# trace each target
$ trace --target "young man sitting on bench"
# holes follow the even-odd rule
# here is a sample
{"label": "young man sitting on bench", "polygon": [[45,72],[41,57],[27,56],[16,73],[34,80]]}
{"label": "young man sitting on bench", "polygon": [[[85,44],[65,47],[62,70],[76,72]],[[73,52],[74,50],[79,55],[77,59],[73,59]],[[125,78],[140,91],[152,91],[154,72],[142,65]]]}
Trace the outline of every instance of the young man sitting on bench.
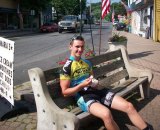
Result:
{"label": "young man sitting on bench", "polygon": [[69,59],[65,64],[63,67],[62,72],[60,76],[60,83],[63,95],[68,96],[75,95],[76,100],[79,107],[84,111],[88,112],[101,119],[102,119],[107,130],[119,130],[118,126],[114,120],[111,113],[110,108],[118,110],[126,113],[131,121],[135,126],[141,130],[152,130],[153,128],[145,122],[136,110],[132,104],[123,98],[111,92],[107,89],[106,88],[101,90],[96,89],[96,79],[92,84],[93,79],[92,75],[93,75],[91,63],[87,60],[81,58],[81,56],[84,50],[85,44],[85,42],[82,36],[76,36],[74,37],[73,37],[70,43],[70,47],[71,55]]}

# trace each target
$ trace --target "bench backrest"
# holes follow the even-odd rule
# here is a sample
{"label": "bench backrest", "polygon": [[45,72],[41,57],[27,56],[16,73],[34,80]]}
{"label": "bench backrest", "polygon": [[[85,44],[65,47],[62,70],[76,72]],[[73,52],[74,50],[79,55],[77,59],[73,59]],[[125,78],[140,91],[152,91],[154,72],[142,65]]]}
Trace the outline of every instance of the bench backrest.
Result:
{"label": "bench backrest", "polygon": [[[115,51],[110,52],[97,56],[93,57],[89,59],[88,59],[92,64],[94,66],[93,69],[95,76],[97,79],[101,79],[105,78],[105,80],[100,84],[105,84],[105,86],[110,86],[110,85],[115,83],[121,80],[122,79],[127,79],[128,77],[128,73],[125,67],[125,65],[122,56],[121,50],[117,50]],[[59,82],[59,74],[62,67],[58,67],[50,70],[44,71],[44,74],[48,85],[51,92],[51,94],[53,98],[58,98],[56,97],[61,96],[61,94]],[[54,88],[52,87],[53,85],[54,87]],[[53,92],[54,90],[54,94]],[[55,92],[56,90],[56,94]]]}
{"label": "bench backrest", "polygon": [[[121,50],[117,50],[115,51],[110,52],[97,56],[87,59],[92,63],[93,67],[94,65],[93,70],[96,78],[101,77],[101,76],[113,71],[120,69],[118,68],[123,68],[122,72],[120,72],[122,77],[120,77],[119,76],[119,72],[118,75],[119,79],[115,78],[118,80],[120,79],[128,76],[128,73],[126,71],[124,62],[122,56]],[[44,71],[45,77],[47,82],[57,79],[59,79],[59,74],[62,67],[58,67],[48,70]],[[115,72],[114,75],[117,75]]]}
{"label": "bench backrest", "polygon": [[92,58],[90,59],[89,59],[95,68],[93,70],[94,73],[96,78],[100,78],[100,79],[105,77],[105,80],[103,81],[105,85],[105,86],[109,86],[117,82],[118,82],[123,79],[128,79],[129,77],[129,75],[126,69],[124,61],[122,55],[121,50],[117,50],[115,51],[109,52]]}

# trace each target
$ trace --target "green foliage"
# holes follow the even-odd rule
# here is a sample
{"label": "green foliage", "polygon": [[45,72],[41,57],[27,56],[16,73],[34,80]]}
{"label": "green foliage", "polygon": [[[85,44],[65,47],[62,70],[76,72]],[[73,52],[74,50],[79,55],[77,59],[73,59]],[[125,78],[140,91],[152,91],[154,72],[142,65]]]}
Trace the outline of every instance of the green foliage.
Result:
{"label": "green foliage", "polygon": [[114,14],[115,18],[115,20],[118,20],[118,15],[123,15],[121,16],[126,15],[126,10],[122,4],[120,3],[112,3],[111,8],[111,13],[113,10],[114,9],[115,16]]}
{"label": "green foliage", "polygon": [[[58,15],[68,15],[70,14],[75,15],[79,15],[80,13],[80,0],[52,0],[52,4],[56,11],[58,17]],[[86,7],[86,0],[81,0],[82,13],[85,9]]]}
{"label": "green foliage", "polygon": [[[40,11],[44,10],[49,6],[47,5],[51,5],[55,8],[57,15],[57,17],[63,15],[71,14],[75,15],[79,15],[80,13],[80,0],[19,0],[20,6],[21,9],[26,10],[32,10],[32,9],[36,11]],[[81,0],[82,13],[85,10],[86,6],[86,0]]]}
{"label": "green foliage", "polygon": [[97,20],[100,19],[101,15],[101,2],[97,3],[93,3],[91,7],[92,7],[92,12],[94,16]]}
{"label": "green foliage", "polygon": [[[121,3],[112,3],[111,6],[111,10],[109,14],[105,17],[105,20],[110,21],[111,21],[112,17],[111,19],[112,15],[112,12],[114,7],[115,16],[115,20],[119,19],[118,18],[118,15],[126,15],[126,11],[124,7]],[[96,19],[100,19],[101,15],[101,2],[97,3],[93,3],[91,7],[92,8],[92,12],[94,16]],[[88,8],[90,8],[89,6]]]}
{"label": "green foliage", "polygon": [[120,36],[119,33],[113,33],[113,36],[109,38],[109,42],[122,42],[127,40],[127,37],[123,36]]}

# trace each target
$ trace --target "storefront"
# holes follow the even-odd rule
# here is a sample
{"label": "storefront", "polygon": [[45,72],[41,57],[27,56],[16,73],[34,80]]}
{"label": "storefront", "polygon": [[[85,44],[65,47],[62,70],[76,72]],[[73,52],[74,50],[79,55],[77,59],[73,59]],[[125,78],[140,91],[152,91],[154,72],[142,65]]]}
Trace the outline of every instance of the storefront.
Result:
{"label": "storefront", "polygon": [[13,29],[19,28],[18,27],[18,23],[17,8],[17,2],[13,0],[1,0],[0,9],[0,30]]}
{"label": "storefront", "polygon": [[11,29],[17,29],[18,27],[18,18],[17,14],[16,9],[12,9],[0,7],[0,30]]}
{"label": "storefront", "polygon": [[153,9],[153,2],[155,1],[151,0],[137,0],[135,1],[130,3],[130,6],[132,10],[131,17],[131,21],[132,33],[133,33],[146,38],[153,38],[153,31],[154,33],[153,26],[154,21],[153,18],[154,18],[153,13],[154,12]]}
{"label": "storefront", "polygon": [[154,1],[155,13],[155,20],[154,18],[155,22],[155,29],[154,40],[160,42],[160,0],[156,0]]}

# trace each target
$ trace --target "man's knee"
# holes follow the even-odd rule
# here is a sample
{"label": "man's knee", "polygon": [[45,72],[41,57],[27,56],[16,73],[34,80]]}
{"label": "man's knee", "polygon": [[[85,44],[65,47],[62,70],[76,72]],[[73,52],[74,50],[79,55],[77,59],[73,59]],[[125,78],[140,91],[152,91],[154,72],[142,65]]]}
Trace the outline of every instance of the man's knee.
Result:
{"label": "man's knee", "polygon": [[110,110],[106,110],[103,115],[102,120],[106,123],[111,123],[113,119],[112,116],[111,111]]}
{"label": "man's knee", "polygon": [[125,108],[126,112],[126,113],[130,114],[135,112],[136,111],[132,103],[128,102],[126,106],[126,110]]}

